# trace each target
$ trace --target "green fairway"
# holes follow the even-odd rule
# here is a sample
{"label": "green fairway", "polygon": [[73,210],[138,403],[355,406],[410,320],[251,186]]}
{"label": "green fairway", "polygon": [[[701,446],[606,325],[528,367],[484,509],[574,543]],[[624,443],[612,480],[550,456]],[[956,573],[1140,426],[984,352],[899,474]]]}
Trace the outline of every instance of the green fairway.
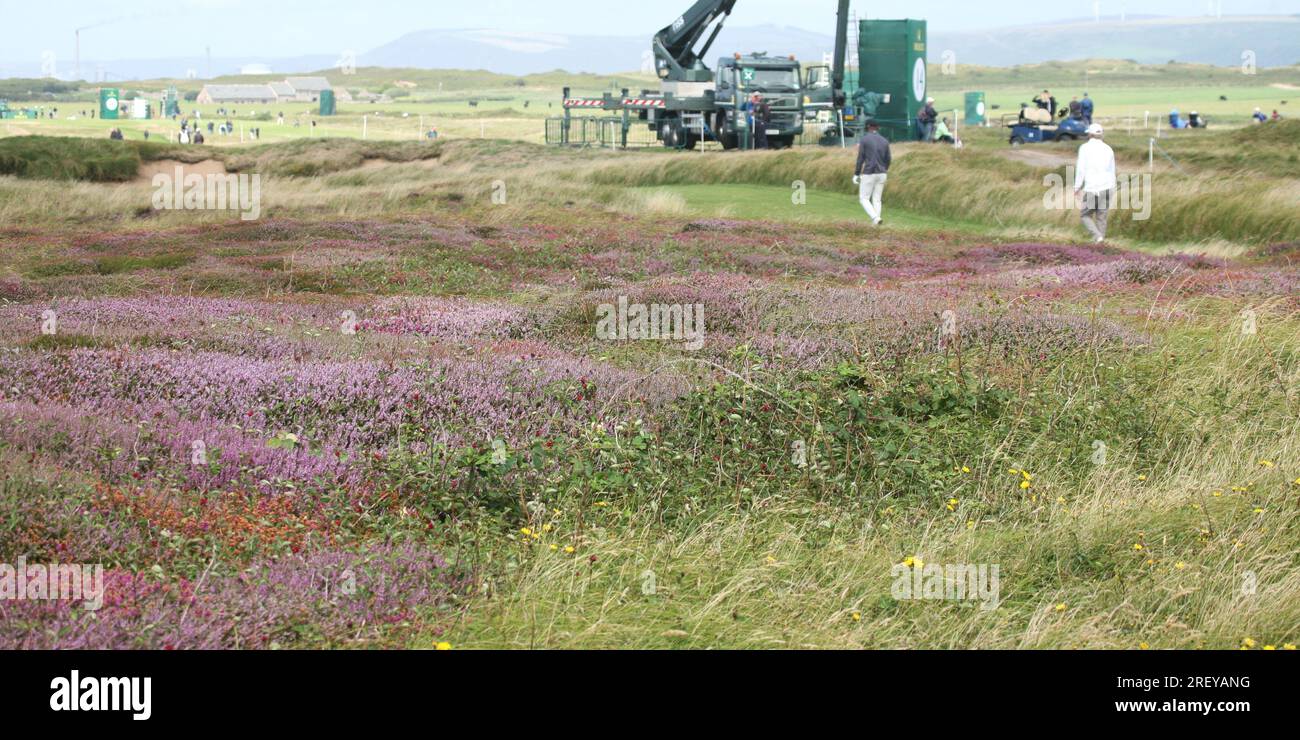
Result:
{"label": "green fairway", "polygon": [[[792,189],[763,185],[725,184],[721,185],[684,185],[636,189],[679,196],[684,199],[691,215],[791,222],[868,221],[867,217],[857,198],[846,194],[810,189],[806,190],[806,203],[796,205]],[[884,204],[886,227],[910,230],[956,230],[974,233],[989,232],[989,226],[970,221],[928,215],[890,208],[887,187]]]}

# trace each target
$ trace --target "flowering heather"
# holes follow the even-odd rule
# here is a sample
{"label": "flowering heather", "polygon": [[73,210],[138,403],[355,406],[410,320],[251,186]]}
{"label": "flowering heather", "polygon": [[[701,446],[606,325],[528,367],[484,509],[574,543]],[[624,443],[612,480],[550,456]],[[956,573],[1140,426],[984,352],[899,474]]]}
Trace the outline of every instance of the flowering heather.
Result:
{"label": "flowering heather", "polygon": [[72,602],[0,602],[0,649],[60,649],[83,650],[128,649],[197,650],[291,647],[305,638],[318,645],[363,646],[393,634],[429,627],[440,621],[439,610],[466,586],[466,578],[435,552],[410,544],[373,546],[360,553],[327,550],[263,561],[237,572],[213,573],[202,579],[166,579],[118,570],[106,571],[104,607],[93,613]]}
{"label": "flowering heather", "polygon": [[[401,645],[435,634],[468,591],[470,569],[521,561],[516,546],[598,567],[575,531],[612,532],[607,515],[651,487],[665,522],[710,507],[717,479],[784,496],[817,477],[781,478],[794,426],[851,411],[844,388],[857,388],[866,402],[890,392],[890,377],[915,365],[987,364],[993,389],[977,408],[997,415],[1000,393],[1021,394],[1040,368],[1085,350],[1115,358],[1154,343],[1148,307],[1158,293],[1181,324],[1199,315],[1187,295],[1281,296],[1300,294],[1300,274],[1285,251],[1256,258],[1274,263],[1230,263],[1203,256],[1153,256],[1105,247],[1038,243],[994,244],[958,236],[927,235],[923,244],[903,233],[718,219],[610,224],[603,214],[564,213],[572,222],[478,222],[458,205],[450,213],[397,220],[266,221],[161,232],[77,233],[62,242],[19,236],[54,261],[43,271],[21,261],[0,282],[0,559],[25,554],[29,561],[104,563],[109,597],[99,613],[62,603],[0,603],[0,647],[191,649]],[[640,304],[704,305],[704,346],[689,354],[674,343],[596,340],[594,309],[622,298]],[[931,440],[909,437],[899,451],[920,462],[890,486],[939,471],[972,440],[935,426],[930,453],[910,450]],[[86,272],[102,258],[183,254],[185,268]],[[450,567],[441,554],[468,551],[466,536],[501,547],[491,530],[506,522],[515,539],[465,569]],[[869,418],[836,427],[834,444],[850,444]],[[1093,315],[1093,296],[1136,297]],[[960,400],[966,390],[929,383],[916,386]],[[889,445],[881,443],[866,471],[888,464]],[[41,333],[47,310],[58,313],[57,334]],[[734,376],[715,365],[745,376],[747,392],[731,393]],[[793,406],[813,412],[806,420],[785,413]]]}
{"label": "flowering heather", "polygon": [[[277,490],[281,484],[356,485],[363,473],[354,463],[359,451],[325,445],[288,449],[271,447],[268,443],[274,433],[181,419],[173,409],[163,404],[100,404],[95,407],[23,402],[0,402],[1,442],[12,451],[69,469],[90,472],[107,481],[171,478],[191,488],[212,489],[243,481]],[[203,464],[195,461],[196,444],[203,452]]]}
{"label": "flowering heather", "polygon": [[474,339],[498,339],[521,335],[535,323],[527,311],[511,306],[474,303],[460,299],[416,298],[397,298],[384,301],[373,307],[357,330],[402,335],[418,335],[448,340],[463,341]]}
{"label": "flowering heather", "polygon": [[[590,416],[629,386],[638,389],[632,398],[621,394],[616,400],[628,407],[659,405],[681,394],[686,388],[672,376],[658,376],[653,383],[640,383],[636,373],[572,357],[439,359],[416,366],[393,366],[372,362],[284,362],[256,360],[219,354],[140,351],[79,350],[48,356],[31,353],[0,355],[0,398],[11,419],[28,415],[44,422],[8,426],[0,436],[18,442],[28,433],[24,449],[41,448],[46,433],[67,434],[62,424],[81,415],[110,420],[107,425],[77,424],[69,453],[82,458],[105,444],[126,450],[134,445],[134,425],[159,423],[149,435],[160,434],[174,458],[195,440],[217,439],[209,447],[224,445],[223,454],[260,470],[297,480],[344,476],[334,459],[394,445],[404,424],[424,431],[428,442],[455,445],[499,436],[518,441],[570,432],[588,425]],[[319,458],[264,449],[268,438],[283,431],[298,434]],[[221,484],[231,474],[229,468],[210,483]],[[40,414],[32,414],[34,404],[43,407]]]}

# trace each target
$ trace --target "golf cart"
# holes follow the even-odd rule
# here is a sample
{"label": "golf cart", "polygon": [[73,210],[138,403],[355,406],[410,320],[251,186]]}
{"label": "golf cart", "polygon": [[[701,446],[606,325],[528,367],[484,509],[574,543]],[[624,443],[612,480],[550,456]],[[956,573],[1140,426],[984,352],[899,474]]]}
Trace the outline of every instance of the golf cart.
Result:
{"label": "golf cart", "polygon": [[1024,106],[1017,116],[1003,116],[1003,125],[1011,130],[1009,143],[1014,147],[1023,145],[1057,141],[1075,141],[1086,137],[1087,124],[1081,119],[1066,117],[1059,120],[1054,119],[1050,111]]}

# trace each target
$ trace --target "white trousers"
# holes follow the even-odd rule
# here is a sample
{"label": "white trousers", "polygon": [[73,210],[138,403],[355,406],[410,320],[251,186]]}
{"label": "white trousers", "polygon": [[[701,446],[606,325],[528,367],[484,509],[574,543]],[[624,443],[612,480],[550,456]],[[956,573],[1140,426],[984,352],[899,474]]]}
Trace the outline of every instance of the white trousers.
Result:
{"label": "white trousers", "polygon": [[860,202],[873,223],[879,223],[883,220],[882,211],[882,198],[887,179],[887,174],[862,175],[860,179]]}

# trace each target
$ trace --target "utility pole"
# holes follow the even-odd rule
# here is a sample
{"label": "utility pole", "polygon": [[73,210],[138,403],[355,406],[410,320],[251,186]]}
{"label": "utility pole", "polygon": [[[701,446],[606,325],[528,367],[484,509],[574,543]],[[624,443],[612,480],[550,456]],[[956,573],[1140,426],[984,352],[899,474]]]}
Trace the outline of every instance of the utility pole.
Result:
{"label": "utility pole", "polygon": [[210,45],[206,47],[206,62],[207,66],[206,71],[206,79],[211,80],[212,78],[212,66],[211,49]]}

